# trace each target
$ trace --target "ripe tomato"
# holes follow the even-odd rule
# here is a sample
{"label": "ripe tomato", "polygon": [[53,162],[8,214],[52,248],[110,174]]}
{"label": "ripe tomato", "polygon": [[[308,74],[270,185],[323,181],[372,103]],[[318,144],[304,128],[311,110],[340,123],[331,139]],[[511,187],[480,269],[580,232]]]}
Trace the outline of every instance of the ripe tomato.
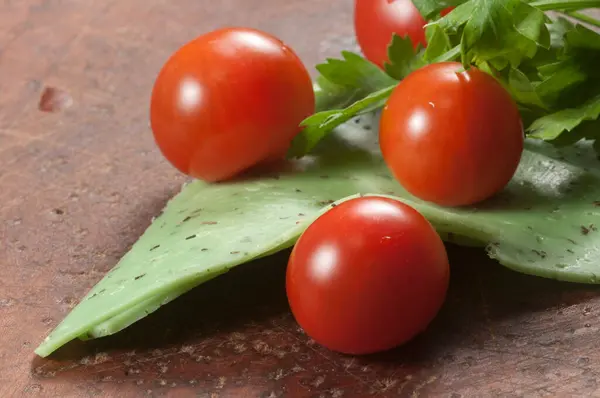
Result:
{"label": "ripe tomato", "polygon": [[185,45],[172,55],[163,67],[155,82],[151,102],[151,126],[157,143],[165,157],[182,172],[207,181],[216,181],[229,178],[250,167],[270,159],[283,158],[292,139],[299,132],[299,123],[314,112],[315,102],[311,79],[302,62],[292,50],[274,36],[253,29],[241,28],[228,28],[214,31],[199,37]]}
{"label": "ripe tomato", "polygon": [[414,5],[411,0],[355,0],[354,21],[356,38],[362,52],[368,60],[382,67],[387,60],[387,49],[394,33],[402,37],[409,36],[415,48],[419,44],[426,47],[426,40],[424,26],[426,22]]}
{"label": "ripe tomato", "polygon": [[428,65],[410,74],[396,87],[383,110],[380,123],[380,144],[385,161],[398,181],[412,194],[424,200],[447,206],[469,205],[486,199],[503,189],[512,177],[520,161],[524,142],[523,126],[517,106],[507,91],[491,76],[475,68],[464,71],[459,63],[448,62]]}
{"label": "ripe tomato", "polygon": [[455,7],[448,7],[444,9],[440,12],[440,16],[443,17],[450,13]]}
{"label": "ripe tomato", "polygon": [[394,199],[372,196],[351,199],[326,212],[310,225],[297,242],[290,257],[286,277],[286,289],[292,312],[300,326],[317,342],[332,350],[350,354],[366,354],[389,349],[406,342],[425,329],[438,312],[445,298],[449,280],[449,265],[444,245],[439,236],[426,219],[414,209]]}

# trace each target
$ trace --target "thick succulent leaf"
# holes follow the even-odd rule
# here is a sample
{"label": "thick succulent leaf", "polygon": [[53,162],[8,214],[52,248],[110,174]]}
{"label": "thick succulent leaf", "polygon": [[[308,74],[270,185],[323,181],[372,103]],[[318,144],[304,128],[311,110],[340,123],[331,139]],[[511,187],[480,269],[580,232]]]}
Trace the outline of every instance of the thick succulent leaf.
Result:
{"label": "thick succulent leaf", "polygon": [[[121,330],[192,288],[225,272],[235,266],[291,246],[309,223],[334,202],[358,194],[382,194],[397,197],[418,209],[433,223],[445,239],[456,243],[486,245],[489,255],[503,264],[523,273],[573,282],[598,283],[600,268],[600,242],[596,228],[600,223],[600,168],[593,149],[586,143],[559,150],[540,142],[529,142],[518,171],[506,190],[495,198],[476,207],[444,209],[410,197],[390,175],[372,138],[377,136],[375,128],[362,129],[352,120],[319,147],[321,155],[294,161],[295,171],[232,183],[208,185],[198,181],[185,186],[110,273],[105,276],[36,350],[37,355],[46,356],[72,339],[101,337]],[[363,123],[372,125],[374,121],[363,115]]]}

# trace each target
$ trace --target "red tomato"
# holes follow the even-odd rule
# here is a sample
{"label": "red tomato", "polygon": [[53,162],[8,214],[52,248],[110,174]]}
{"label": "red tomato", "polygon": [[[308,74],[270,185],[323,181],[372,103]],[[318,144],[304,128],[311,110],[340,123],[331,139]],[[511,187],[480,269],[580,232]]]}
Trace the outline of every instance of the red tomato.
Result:
{"label": "red tomato", "polygon": [[469,205],[486,199],[503,189],[512,177],[519,163],[523,149],[524,137],[522,124],[518,108],[508,92],[491,76],[475,68],[464,71],[459,63],[448,62],[428,65],[410,74],[396,87],[383,110],[380,123],[380,144],[385,161],[398,181],[412,194],[424,200],[445,206]]}
{"label": "red tomato", "polygon": [[332,350],[350,354],[366,354],[389,349],[406,342],[425,329],[438,312],[445,298],[449,280],[449,265],[444,245],[439,236],[426,219],[414,209],[399,201],[387,198],[371,196],[348,200],[325,213],[310,225],[297,242],[290,257],[286,277],[286,286],[289,303],[296,320],[309,336],[322,345]]}
{"label": "red tomato", "polygon": [[440,16],[443,17],[450,13],[455,7],[448,7],[444,9],[440,12]]}
{"label": "red tomato", "polygon": [[207,181],[216,181],[230,178],[250,167],[270,159],[283,158],[292,139],[299,131],[299,123],[315,111],[315,102],[311,79],[305,67],[295,53],[277,38],[257,30],[242,28],[229,28],[217,30],[199,37],[183,46],[165,64],[155,82],[151,102],[151,124],[155,139],[165,157],[182,172]]}
{"label": "red tomato", "polygon": [[387,49],[394,33],[402,37],[409,36],[415,48],[419,44],[426,47],[426,40],[424,26],[426,22],[414,5],[411,0],[355,0],[354,18],[355,32],[358,43],[363,53],[368,60],[382,67],[387,60]]}

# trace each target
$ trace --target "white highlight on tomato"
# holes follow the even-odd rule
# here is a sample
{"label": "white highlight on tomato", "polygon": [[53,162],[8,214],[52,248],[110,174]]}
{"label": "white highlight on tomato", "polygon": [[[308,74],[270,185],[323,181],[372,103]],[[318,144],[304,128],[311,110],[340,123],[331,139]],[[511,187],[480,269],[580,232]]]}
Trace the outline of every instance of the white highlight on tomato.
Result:
{"label": "white highlight on tomato", "polygon": [[180,109],[184,111],[191,112],[197,109],[202,100],[202,89],[198,82],[191,78],[183,79],[180,85],[178,103]]}
{"label": "white highlight on tomato", "polygon": [[427,122],[428,118],[426,112],[422,110],[418,110],[420,111],[415,111],[408,121],[409,127],[411,134],[415,136],[419,136],[426,131],[427,127]]}
{"label": "white highlight on tomato", "polygon": [[311,262],[317,265],[314,270],[313,275],[316,279],[321,280],[327,280],[331,278],[330,273],[335,270],[337,262],[337,252],[335,246],[331,245],[323,245],[318,248],[318,250],[312,255]]}

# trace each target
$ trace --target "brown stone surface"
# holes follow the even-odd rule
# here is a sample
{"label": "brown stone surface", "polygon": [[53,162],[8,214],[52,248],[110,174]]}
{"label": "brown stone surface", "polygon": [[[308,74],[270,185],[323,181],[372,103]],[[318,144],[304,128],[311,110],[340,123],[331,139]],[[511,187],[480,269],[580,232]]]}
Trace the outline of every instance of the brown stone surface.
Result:
{"label": "brown stone surface", "polygon": [[[285,253],[241,268],[200,287],[118,335],[96,341],[70,344],[47,360],[33,356],[33,349],[76,303],[128,249],[184,179],[162,159],[154,145],[148,127],[148,99],[153,80],[166,58],[180,45],[199,34],[222,25],[246,25],[272,32],[291,44],[308,65],[352,45],[351,0],[119,0],[5,0],[0,3],[0,271],[0,397],[81,397],[96,396],[241,397],[466,396],[600,396],[600,352],[597,348],[600,326],[600,293],[597,288],[549,281],[513,273],[486,259],[482,252],[451,248],[452,268],[451,290],[444,309],[427,332],[408,345],[383,355],[358,358],[331,353],[315,344],[298,329],[289,313],[284,290]],[[71,104],[45,113],[39,109],[40,95],[48,88],[55,88],[73,98]]]}

